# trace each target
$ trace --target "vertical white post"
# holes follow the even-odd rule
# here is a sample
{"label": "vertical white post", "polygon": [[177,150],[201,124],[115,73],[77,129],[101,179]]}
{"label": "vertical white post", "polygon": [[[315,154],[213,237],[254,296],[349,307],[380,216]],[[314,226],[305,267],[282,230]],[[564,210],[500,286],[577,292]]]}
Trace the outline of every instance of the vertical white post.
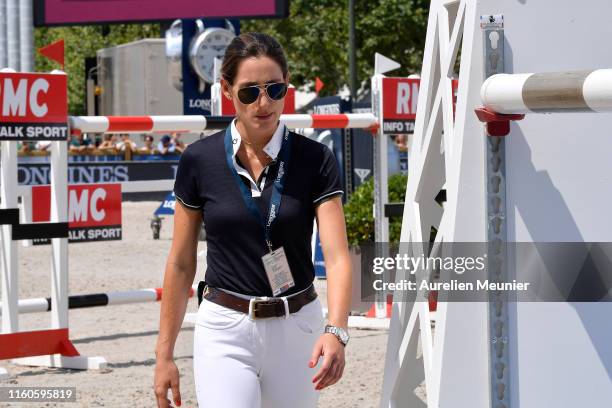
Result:
{"label": "vertical white post", "polygon": [[[382,104],[383,106],[382,83],[384,76],[380,74],[377,74],[372,77],[371,83],[372,95],[372,111],[377,118],[380,125],[375,138],[373,158],[374,195],[375,197],[374,204],[375,246],[383,245],[377,243],[385,243],[386,246],[389,241],[389,227],[388,220],[384,215],[384,208],[388,201],[388,181],[387,137],[384,133],[382,123],[383,113]],[[387,314],[386,309],[386,295],[382,292],[376,292],[375,311],[376,318],[385,318]]]}
{"label": "vertical white post", "polygon": [[[52,317],[51,324],[51,328],[64,328],[68,327],[68,242],[67,238],[52,238],[52,258],[51,265],[52,269],[51,284]],[[51,222],[67,222],[68,218],[67,209],[68,192],[67,179],[67,141],[55,141],[51,143],[51,169],[50,173],[51,183]]]}
{"label": "vertical white post", "polygon": [[6,32],[7,54],[7,66],[16,70],[20,70],[20,57],[19,34],[19,5],[18,0],[7,0],[6,7]]}
{"label": "vertical white post", "polygon": [[[20,187],[18,196],[21,198],[21,202],[18,203],[20,223],[23,224],[27,224],[32,222],[32,206],[31,187],[27,185],[27,193],[22,189]],[[21,245],[24,247],[28,247],[32,246],[32,240],[21,240]]]}
{"label": "vertical white post", "polygon": [[216,58],[215,56],[213,64],[213,75],[214,79],[213,83],[211,87],[211,115],[222,115],[221,108],[222,104],[221,87],[220,82],[221,78],[221,74],[220,72],[222,63],[222,59]]}
{"label": "vertical white post", "polygon": [[33,36],[33,0],[19,0],[19,43],[20,65],[19,70],[22,72],[33,72],[34,59],[33,54],[34,41]]}
{"label": "vertical white post", "polygon": [[6,19],[7,11],[7,4],[6,0],[0,0],[0,69],[7,66],[7,41],[6,43],[7,35],[7,23]]}
{"label": "vertical white post", "polygon": [[[7,333],[18,332],[18,283],[17,242],[12,240],[12,225],[0,225],[1,254],[2,298],[2,332]],[[1,151],[0,156],[0,208],[4,209],[13,208],[17,208],[17,143],[13,141],[2,141],[0,144]]]}
{"label": "vertical white post", "polygon": [[[2,332],[7,333],[18,331],[18,287],[17,254],[17,244],[12,241],[12,228],[9,224],[0,227],[2,244],[1,256],[2,286],[2,308],[9,313],[3,313],[2,322]],[[17,208],[17,142],[1,141],[0,146],[1,151],[0,156],[1,165],[0,172],[0,209]],[[19,36],[18,13],[18,0],[7,0],[4,17],[6,32],[6,67],[15,70],[19,70]]]}

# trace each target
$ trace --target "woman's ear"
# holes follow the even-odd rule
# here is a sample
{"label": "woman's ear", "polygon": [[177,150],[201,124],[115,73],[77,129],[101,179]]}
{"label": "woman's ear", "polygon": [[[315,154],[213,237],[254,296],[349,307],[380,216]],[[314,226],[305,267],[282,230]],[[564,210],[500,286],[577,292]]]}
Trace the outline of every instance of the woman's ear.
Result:
{"label": "woman's ear", "polygon": [[285,82],[288,86],[290,83],[290,74],[288,71],[285,77]]}
{"label": "woman's ear", "polygon": [[221,78],[220,82],[222,89],[222,91],[226,98],[230,99],[231,100],[232,99],[231,92],[231,87],[229,83],[229,82],[222,78]]}

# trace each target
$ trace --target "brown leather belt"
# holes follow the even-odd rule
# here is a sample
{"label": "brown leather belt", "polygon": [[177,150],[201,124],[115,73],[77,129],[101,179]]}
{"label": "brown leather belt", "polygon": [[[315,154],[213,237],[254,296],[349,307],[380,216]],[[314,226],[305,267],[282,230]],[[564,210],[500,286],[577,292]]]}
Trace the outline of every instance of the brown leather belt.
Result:
{"label": "brown leather belt", "polygon": [[[203,298],[215,303],[250,315],[254,319],[259,318],[278,317],[285,316],[285,304],[281,297],[256,297],[251,299],[247,299],[236,296],[216,288],[206,285],[203,291]],[[289,313],[294,313],[300,310],[304,306],[317,298],[317,293],[313,284],[309,288],[299,293],[287,297]]]}

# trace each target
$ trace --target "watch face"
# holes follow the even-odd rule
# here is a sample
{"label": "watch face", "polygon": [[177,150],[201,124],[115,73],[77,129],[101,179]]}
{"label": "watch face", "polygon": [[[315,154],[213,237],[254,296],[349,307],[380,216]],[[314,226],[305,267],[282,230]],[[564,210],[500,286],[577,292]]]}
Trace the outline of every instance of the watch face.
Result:
{"label": "watch face", "polygon": [[212,83],[214,80],[214,58],[222,59],[225,53],[226,48],[235,36],[231,31],[219,28],[209,28],[197,37],[193,45],[190,53],[192,66],[196,72],[205,82]]}

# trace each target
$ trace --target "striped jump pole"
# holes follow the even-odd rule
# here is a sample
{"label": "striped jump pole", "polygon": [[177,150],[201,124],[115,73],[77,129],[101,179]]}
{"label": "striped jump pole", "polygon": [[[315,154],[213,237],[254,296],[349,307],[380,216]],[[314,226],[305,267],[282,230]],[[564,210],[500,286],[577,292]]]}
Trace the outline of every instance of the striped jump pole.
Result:
{"label": "striped jump pole", "polygon": [[[235,117],[231,116],[174,115],[162,115],[160,116],[77,116],[68,118],[71,132],[76,133],[132,133],[155,132],[201,132],[205,130],[225,129]],[[370,113],[353,114],[318,115],[314,114],[291,114],[281,115],[280,121],[290,128],[368,128],[374,129],[379,125],[374,115]]]}
{"label": "striped jump pole", "polygon": [[[145,289],[124,291],[117,291],[105,293],[68,296],[68,308],[73,309],[136,303],[156,302],[161,300],[162,296],[162,288],[149,288]],[[33,298],[31,299],[23,299],[18,301],[18,314],[46,312],[51,311],[51,298]],[[189,298],[193,297],[197,289],[197,285],[193,285],[190,289],[188,294]],[[3,311],[0,307],[0,313]]]}
{"label": "striped jump pole", "polygon": [[510,74],[497,74],[490,77],[484,82],[481,88],[481,99],[485,109],[500,114],[517,114],[563,112],[612,112],[612,69],[600,69],[592,71],[575,71],[544,73]]}

